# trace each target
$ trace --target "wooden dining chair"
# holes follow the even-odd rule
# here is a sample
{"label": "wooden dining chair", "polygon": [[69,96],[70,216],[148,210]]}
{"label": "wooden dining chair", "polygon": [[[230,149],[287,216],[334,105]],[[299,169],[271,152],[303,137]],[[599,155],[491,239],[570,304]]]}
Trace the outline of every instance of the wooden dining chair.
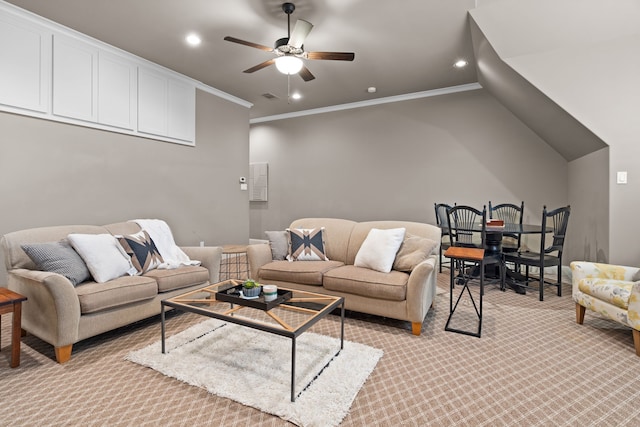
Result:
{"label": "wooden dining chair", "polygon": [[[447,215],[447,211],[451,206],[447,204],[441,203],[438,204],[434,203],[436,219],[436,224],[441,230],[441,243],[439,253],[439,272],[442,273],[443,261],[443,252],[450,247],[450,240],[449,236],[451,232],[448,226]],[[450,258],[448,262],[450,269],[451,263]]]}
{"label": "wooden dining chair", "polygon": [[[522,201],[520,206],[508,203],[504,203],[493,206],[492,205],[491,201],[489,201],[489,215],[490,219],[498,219],[502,220],[506,223],[509,223],[522,225],[523,223],[524,202]],[[521,246],[521,234],[519,233],[515,234],[503,233],[502,244],[502,252],[517,252]]]}
{"label": "wooden dining chair", "polygon": [[[531,280],[529,274],[529,267],[539,267],[539,275],[538,279],[532,279],[539,282],[539,300],[543,302],[545,285],[557,286],[557,295],[561,297],[562,291],[562,257],[563,249],[570,212],[570,206],[562,207],[549,212],[548,213],[545,205],[542,214],[542,223],[541,227],[542,231],[540,241],[540,248],[538,252],[526,251],[521,251],[514,253],[505,253],[504,258],[505,262],[510,262],[516,265],[524,265],[526,270],[524,287],[528,287]],[[545,280],[544,273],[545,267],[557,267],[557,279],[555,283]],[[552,232],[551,242],[549,242],[550,237],[546,237],[548,232]]]}
{"label": "wooden dining chair", "polygon": [[[461,247],[485,249],[487,232],[486,225],[486,206],[484,206],[482,211],[469,206],[459,205],[447,209],[447,219],[449,226],[449,230],[453,232],[450,236],[450,245],[453,247]],[[477,260],[458,260],[450,266],[457,269],[459,280],[463,281],[468,280],[469,276],[468,272],[478,270],[482,280],[486,282],[485,274],[487,269],[483,268],[479,268],[480,264]],[[497,253],[485,250],[482,264],[485,266],[497,266],[499,273],[497,280],[502,290],[504,290],[505,280],[505,269],[502,257],[502,253]]]}

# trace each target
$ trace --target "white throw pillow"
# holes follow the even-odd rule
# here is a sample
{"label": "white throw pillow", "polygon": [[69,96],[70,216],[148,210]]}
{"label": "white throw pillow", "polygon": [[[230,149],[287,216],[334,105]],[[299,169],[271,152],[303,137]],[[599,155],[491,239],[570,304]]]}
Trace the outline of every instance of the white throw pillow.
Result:
{"label": "white throw pillow", "polygon": [[397,252],[404,239],[406,228],[400,228],[383,230],[374,228],[371,229],[356,255],[354,265],[358,267],[363,267],[386,273],[391,271],[395,258]]}
{"label": "white throw pillow", "polygon": [[100,284],[127,274],[134,275],[137,271],[133,265],[130,258],[114,236],[109,234],[68,234],[68,240],[84,261],[94,280]]}

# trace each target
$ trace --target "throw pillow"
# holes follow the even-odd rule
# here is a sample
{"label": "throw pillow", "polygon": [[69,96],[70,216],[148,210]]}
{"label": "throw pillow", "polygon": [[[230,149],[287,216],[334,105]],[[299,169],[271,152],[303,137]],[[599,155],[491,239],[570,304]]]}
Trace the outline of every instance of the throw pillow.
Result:
{"label": "throw pillow", "polygon": [[133,265],[139,274],[142,274],[157,267],[164,262],[154,242],[145,230],[141,230],[140,232],[130,235],[116,236],[121,246],[130,258]]}
{"label": "throw pillow", "polygon": [[93,278],[96,282],[101,283],[120,277],[127,274],[132,275],[136,275],[136,270],[133,266],[129,257],[113,235],[107,234],[69,234],[67,238],[72,246],[82,258],[86,264]]}
{"label": "throw pillow", "polygon": [[287,259],[290,261],[303,261],[330,260],[326,257],[325,252],[324,227],[311,229],[286,229],[288,238],[288,252]]}
{"label": "throw pillow", "polygon": [[385,230],[372,228],[369,232],[365,240],[362,244],[356,255],[354,265],[358,267],[363,267],[386,273],[391,271],[398,250],[403,241],[407,229],[403,228],[387,229]]}
{"label": "throw pillow", "polygon": [[393,269],[399,271],[411,272],[418,264],[426,259],[431,254],[438,244],[436,241],[407,233],[407,234],[395,258]]}
{"label": "throw pillow", "polygon": [[21,245],[21,247],[29,257],[36,265],[39,270],[49,272],[57,273],[66,277],[74,286],[85,281],[91,277],[90,273],[85,263],[79,255],[65,239],[57,242],[38,243]]}
{"label": "throw pillow", "polygon": [[632,278],[632,281],[636,282],[640,281],[640,270],[638,270],[634,275]]}
{"label": "throw pillow", "polygon": [[265,231],[265,234],[269,242],[272,254],[272,260],[284,260],[288,253],[288,248],[287,231]]}

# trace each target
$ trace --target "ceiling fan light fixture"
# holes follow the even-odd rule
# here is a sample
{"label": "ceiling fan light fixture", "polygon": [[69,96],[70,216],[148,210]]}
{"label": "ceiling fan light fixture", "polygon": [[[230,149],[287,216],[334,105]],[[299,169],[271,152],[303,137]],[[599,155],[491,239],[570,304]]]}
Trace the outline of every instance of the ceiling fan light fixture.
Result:
{"label": "ceiling fan light fixture", "polygon": [[275,59],[275,64],[277,68],[281,73],[289,75],[296,74],[301,70],[303,66],[303,62],[300,58],[293,56],[281,56]]}

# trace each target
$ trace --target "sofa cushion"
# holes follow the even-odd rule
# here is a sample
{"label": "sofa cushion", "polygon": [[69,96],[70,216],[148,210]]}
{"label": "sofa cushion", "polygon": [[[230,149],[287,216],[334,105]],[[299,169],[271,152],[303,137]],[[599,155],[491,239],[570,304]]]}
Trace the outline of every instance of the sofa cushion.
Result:
{"label": "sofa cushion", "polygon": [[384,273],[369,269],[348,265],[346,265],[329,271],[324,274],[323,287],[328,290],[364,296],[372,298],[396,301],[404,301],[406,298],[406,290],[409,274],[397,271],[392,271],[389,273]]}
{"label": "sofa cushion", "polygon": [[421,262],[425,260],[433,251],[439,243],[430,239],[414,235],[407,233],[403,242],[396,256],[393,266],[394,270],[410,272]]}
{"label": "sofa cushion", "polygon": [[405,228],[397,228],[384,230],[373,228],[369,232],[367,237],[361,246],[355,258],[354,265],[358,267],[363,267],[386,273],[391,271],[396,255],[403,241],[406,230]]}
{"label": "sofa cushion", "polygon": [[597,299],[604,301],[621,308],[628,309],[630,295],[634,282],[628,281],[610,279],[590,278],[586,278],[579,281],[578,286],[580,291]]}
{"label": "sofa cushion", "polygon": [[265,282],[270,280],[320,286],[323,284],[323,276],[326,272],[344,265],[341,261],[311,261],[301,262],[273,261],[262,266],[259,271],[259,280]]}
{"label": "sofa cushion", "polygon": [[125,251],[130,257],[133,265],[139,274],[141,274],[158,267],[164,261],[157,248],[147,231],[142,230],[136,234],[116,236],[118,241]]}
{"label": "sofa cushion", "polygon": [[85,262],[94,280],[99,283],[103,283],[122,276],[126,274],[135,274],[135,270],[129,257],[113,235],[109,234],[77,234],[73,233],[68,235],[69,242]]}
{"label": "sofa cushion", "polygon": [[280,231],[265,231],[265,234],[269,242],[273,260],[285,260],[288,253],[288,232],[284,230]]}
{"label": "sofa cushion", "polygon": [[157,287],[155,280],[141,276],[123,276],[104,283],[91,282],[87,282],[76,287],[76,291],[80,304],[81,313],[86,314],[112,308],[131,303],[153,298],[158,294]]}
{"label": "sofa cushion", "polygon": [[324,227],[319,228],[307,229],[287,229],[288,237],[288,252],[287,259],[290,261],[324,261],[329,260],[326,256],[325,248]]}
{"label": "sofa cushion", "polygon": [[75,250],[71,246],[68,241],[66,239],[56,242],[25,244],[21,246],[24,251],[34,262],[38,270],[57,273],[66,277],[74,286],[87,280],[91,277],[90,273],[85,263]]}
{"label": "sofa cushion", "polygon": [[158,292],[160,293],[189,286],[208,282],[209,278],[209,269],[199,266],[183,266],[175,269],[157,269],[151,270],[143,274],[143,277],[153,278],[157,283]]}

